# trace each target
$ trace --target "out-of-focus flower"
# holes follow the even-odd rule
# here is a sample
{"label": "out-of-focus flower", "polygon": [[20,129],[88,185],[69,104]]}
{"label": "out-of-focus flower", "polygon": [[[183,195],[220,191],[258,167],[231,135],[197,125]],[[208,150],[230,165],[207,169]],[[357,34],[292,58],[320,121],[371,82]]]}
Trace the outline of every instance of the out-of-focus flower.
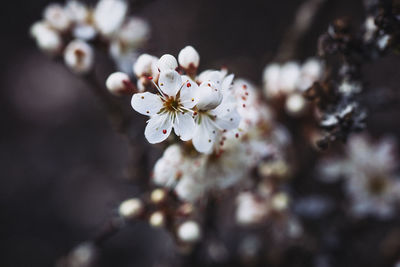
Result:
{"label": "out-of-focus flower", "polygon": [[144,206],[141,200],[136,198],[132,198],[134,199],[129,199],[124,201],[120,204],[118,212],[123,218],[132,219],[137,218],[143,212],[144,208]]}
{"label": "out-of-focus flower", "polygon": [[43,16],[46,22],[52,27],[56,30],[62,32],[67,31],[70,27],[72,22],[70,18],[68,13],[64,7],[58,4],[52,4],[48,6],[47,6],[44,12]]}
{"label": "out-of-focus flower", "polygon": [[47,24],[43,22],[37,22],[30,28],[31,35],[36,41],[38,47],[43,51],[52,55],[54,55],[60,52],[62,48],[63,44],[62,40],[59,34],[54,30]]}
{"label": "out-of-focus flower", "polygon": [[128,9],[127,3],[123,0],[100,0],[97,4],[94,10],[93,18],[96,26],[102,35],[109,37],[116,33],[123,23],[125,19]]}
{"label": "out-of-focus flower", "polygon": [[94,54],[93,49],[90,45],[85,42],[79,40],[75,40],[70,42],[66,48],[65,47],[64,58],[65,64],[74,72],[80,74],[84,74],[89,72],[92,68],[94,61]]}
{"label": "out-of-focus flower", "polygon": [[237,199],[236,220],[239,224],[244,225],[258,224],[265,220],[270,210],[268,204],[258,197],[251,193],[247,192],[246,193],[242,193],[238,195]]}

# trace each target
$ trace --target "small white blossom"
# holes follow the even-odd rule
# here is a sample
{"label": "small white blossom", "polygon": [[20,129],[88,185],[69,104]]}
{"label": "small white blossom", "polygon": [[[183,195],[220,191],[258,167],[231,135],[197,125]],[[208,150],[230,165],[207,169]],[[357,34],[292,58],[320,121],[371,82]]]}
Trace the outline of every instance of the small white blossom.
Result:
{"label": "small white blossom", "polygon": [[269,212],[269,208],[266,202],[263,201],[253,194],[249,192],[245,192],[239,194],[236,200],[237,207],[236,212],[236,220],[238,224],[243,225],[249,225],[261,223],[267,216]]}
{"label": "small white blossom", "polygon": [[125,46],[130,48],[134,47],[138,47],[144,43],[149,37],[150,31],[150,27],[146,20],[136,17],[129,17],[126,22],[122,25],[117,34],[117,40]]}
{"label": "small white blossom", "polygon": [[179,65],[185,69],[190,69],[192,68],[197,69],[199,65],[200,61],[200,57],[197,51],[191,46],[187,46],[181,50],[178,56]]}
{"label": "small white blossom", "polygon": [[79,40],[75,40],[70,42],[66,48],[64,52],[64,60],[66,65],[73,71],[79,74],[84,74],[90,71],[92,68],[94,60],[94,54],[93,49],[90,45],[85,42]]}
{"label": "small white blossom", "polygon": [[80,23],[86,23],[89,18],[90,13],[89,8],[79,1],[71,0],[69,1],[68,1],[65,7],[65,9],[69,17],[73,22]]}
{"label": "small white blossom", "polygon": [[132,219],[138,217],[143,211],[144,207],[142,202],[140,199],[132,198],[134,199],[129,199],[122,202],[119,207],[118,211],[120,215],[121,216],[128,219]]}
{"label": "small white blossom", "polygon": [[176,135],[180,137],[183,141],[187,141],[192,138],[195,125],[190,109],[194,107],[197,103],[197,97],[195,93],[198,88],[196,83],[187,79],[183,80],[179,73],[173,70],[161,72],[158,82],[158,86],[159,94],[153,94],[149,92],[134,94],[131,102],[133,109],[140,113],[151,117],[147,123],[145,131],[145,137],[151,144],[163,142],[170,134],[173,127]]}
{"label": "small white blossom", "polygon": [[157,66],[158,58],[148,54],[143,54],[139,56],[137,60],[133,66],[133,71],[136,76],[139,77],[145,76],[146,78],[150,76],[154,78],[158,75],[159,71],[158,73]]}
{"label": "small white blossom", "polygon": [[125,0],[100,0],[97,4],[94,11],[93,17],[95,24],[102,35],[109,37],[116,33],[123,23],[125,19],[128,10],[128,6]]}
{"label": "small white blossom", "polygon": [[156,228],[163,227],[165,223],[165,215],[160,211],[156,211],[150,215],[149,222],[151,226]]}
{"label": "small white blossom", "polygon": [[303,113],[307,105],[307,102],[305,98],[301,95],[297,93],[293,93],[295,94],[291,94],[286,100],[285,105],[286,111],[290,114],[294,115],[298,115]]}

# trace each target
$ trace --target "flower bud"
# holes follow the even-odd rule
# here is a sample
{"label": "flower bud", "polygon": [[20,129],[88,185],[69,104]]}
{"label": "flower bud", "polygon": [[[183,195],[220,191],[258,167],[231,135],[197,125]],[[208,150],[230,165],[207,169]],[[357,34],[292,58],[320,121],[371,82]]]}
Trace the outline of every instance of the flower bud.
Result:
{"label": "flower bud", "polygon": [[281,69],[279,81],[280,83],[280,88],[282,92],[287,93],[291,92],[295,90],[299,81],[301,72],[299,64],[295,62],[288,62],[283,65]]}
{"label": "flower bud", "polygon": [[133,71],[134,73],[138,78],[144,76],[148,77],[149,76],[156,77],[154,76],[158,75],[158,71],[156,65],[158,60],[157,57],[147,54],[143,54],[138,57],[138,58],[133,66]]}
{"label": "flower bud", "polygon": [[31,35],[36,41],[37,45],[41,50],[45,52],[53,55],[58,53],[60,52],[63,45],[62,40],[59,34],[54,30],[49,27],[48,24],[41,22],[35,22],[37,23],[33,24],[30,30]]}
{"label": "flower bud", "polygon": [[191,46],[187,46],[181,50],[178,56],[178,60],[181,67],[187,70],[192,69],[197,69],[199,65],[200,57],[197,51]]}
{"label": "flower bud", "polygon": [[107,78],[106,82],[106,86],[109,91],[113,94],[119,96],[125,94],[133,94],[135,90],[134,86],[131,81],[128,75],[122,72],[116,72],[114,73],[113,73]]}
{"label": "flower bud", "polygon": [[151,226],[158,228],[164,226],[165,222],[165,218],[164,214],[160,211],[156,211],[150,215],[149,222]]}
{"label": "flower bud", "polygon": [[89,9],[84,4],[80,2],[75,0],[70,0],[72,1],[68,1],[65,8],[67,13],[69,17],[73,22],[84,23],[85,23],[89,16]]}
{"label": "flower bud", "polygon": [[141,200],[136,198],[131,198],[133,199],[129,199],[122,202],[119,207],[119,215],[127,219],[131,219],[136,218],[142,213],[144,209],[143,204]]}
{"label": "flower bud", "polygon": [[197,104],[198,109],[204,111],[213,109],[217,107],[222,101],[223,96],[219,89],[218,89],[214,83],[210,82],[203,82],[200,86],[198,92],[198,98],[199,100]]}
{"label": "flower bud", "polygon": [[100,0],[97,5],[94,11],[94,16],[93,14],[94,21],[100,33],[106,37],[111,37],[121,26],[125,19],[128,10],[128,6],[125,0]]}
{"label": "flower bud", "polygon": [[158,70],[160,71],[175,70],[178,66],[178,64],[175,57],[169,54],[165,54],[158,60],[157,65]]}
{"label": "flower bud", "polygon": [[302,95],[295,93],[296,94],[292,94],[286,99],[285,106],[287,112],[292,115],[301,115],[304,111],[306,107],[307,103],[305,99]]}
{"label": "flower bud", "polygon": [[152,191],[150,198],[153,203],[158,204],[166,200],[167,194],[165,190],[163,189],[156,189]]}
{"label": "flower bud", "polygon": [[274,64],[276,63],[268,65],[264,70],[263,75],[263,80],[265,93],[267,97],[271,98],[275,97],[279,94],[280,88],[280,83],[279,85],[281,68],[278,64]]}
{"label": "flower bud", "polygon": [[126,46],[131,47],[137,47],[141,45],[148,39],[150,31],[150,27],[146,20],[136,17],[130,17],[122,26],[120,30],[118,32],[118,40]]}
{"label": "flower bud", "polygon": [[201,230],[197,222],[193,221],[187,221],[182,224],[179,227],[177,231],[177,235],[180,240],[184,242],[191,243],[199,241],[201,237]]}
{"label": "flower bud", "polygon": [[66,48],[64,54],[64,60],[66,65],[73,71],[79,74],[84,74],[90,71],[93,65],[94,59],[94,53],[92,47],[85,42],[79,40],[75,40],[70,42]]}
{"label": "flower bud", "polygon": [[70,28],[71,24],[71,20],[66,11],[61,5],[57,4],[50,4],[44,11],[43,17],[50,26],[56,30],[61,31],[66,31]]}

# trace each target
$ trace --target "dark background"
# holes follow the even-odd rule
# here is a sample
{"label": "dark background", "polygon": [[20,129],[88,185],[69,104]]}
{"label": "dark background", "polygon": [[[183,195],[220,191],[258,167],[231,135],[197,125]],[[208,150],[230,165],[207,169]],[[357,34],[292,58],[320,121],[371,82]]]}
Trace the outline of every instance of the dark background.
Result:
{"label": "dark background", "polygon": [[[1,39],[0,44],[1,61],[0,92],[0,263],[0,267],[53,266],[56,260],[67,253],[73,247],[92,236],[97,228],[110,216],[114,214],[118,203],[124,199],[138,194],[138,188],[124,178],[128,162],[128,152],[126,140],[114,132],[108,121],[104,110],[83,81],[69,72],[62,64],[53,61],[41,53],[29,37],[29,26],[41,18],[42,10],[51,1],[37,0],[14,0],[4,2],[0,12]],[[152,27],[152,39],[144,51],[159,56],[167,52],[176,55],[182,47],[191,43],[201,54],[201,68],[209,68],[225,65],[238,76],[247,78],[260,85],[263,67],[273,58],[280,45],[284,33],[292,22],[296,9],[303,2],[299,0],[234,1],[230,0],[216,1],[158,0],[149,2],[137,9],[132,9],[132,13],[147,18]],[[143,222],[122,231],[108,242],[100,259],[100,266],[150,266],[174,257],[174,244],[167,234],[160,230],[152,230]],[[311,28],[301,40],[296,56],[301,60],[316,54],[317,36],[327,29],[328,23],[340,16],[349,16],[356,26],[361,22],[363,12],[361,0],[328,0],[318,14]],[[378,65],[365,70],[367,78],[373,83],[396,87],[399,63],[390,59],[379,60]],[[373,111],[370,117],[370,128],[375,135],[398,132],[398,109],[395,105],[383,111]],[[359,258],[375,249],[359,251],[356,247],[346,246],[337,256],[342,266],[351,266],[355,257]],[[138,152],[150,147],[144,141],[143,130],[144,118],[134,115],[137,121]],[[307,256],[287,266],[313,266],[314,260]],[[98,66],[100,80],[111,71],[111,66]],[[151,166],[160,151],[153,148],[147,168]],[[378,261],[370,263],[366,260],[364,266],[374,266]]]}

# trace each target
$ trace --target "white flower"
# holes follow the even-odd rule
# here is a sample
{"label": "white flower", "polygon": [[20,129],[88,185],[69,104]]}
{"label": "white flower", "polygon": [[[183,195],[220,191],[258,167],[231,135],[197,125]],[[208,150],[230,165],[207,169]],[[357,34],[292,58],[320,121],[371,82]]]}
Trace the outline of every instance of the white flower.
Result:
{"label": "white flower", "polygon": [[299,80],[301,72],[300,71],[300,66],[298,63],[290,61],[284,64],[281,69],[280,76],[280,87],[283,92],[287,93],[292,92],[297,88],[297,84]]}
{"label": "white flower", "polygon": [[148,54],[143,54],[139,56],[137,60],[133,66],[133,71],[136,76],[139,77],[145,76],[146,78],[150,76],[154,78],[158,75],[159,71],[158,73],[157,66],[158,58]]}
{"label": "white flower", "polygon": [[112,74],[107,78],[106,82],[106,86],[111,93],[115,95],[121,95],[125,93],[129,93],[133,92],[133,85],[131,81],[129,76],[127,74],[120,72],[116,72]]}
{"label": "white flower", "polygon": [[126,46],[130,48],[137,47],[141,45],[148,39],[150,31],[150,27],[148,23],[144,20],[140,18],[136,17],[130,17],[122,26],[119,30],[117,34],[117,38],[119,42]]}
{"label": "white flower", "polygon": [[75,40],[70,42],[66,48],[64,52],[64,60],[66,65],[73,71],[79,74],[84,74],[90,71],[93,65],[94,59],[94,54],[93,50],[91,46],[85,42],[79,40]]}
{"label": "white flower", "polygon": [[156,163],[154,167],[153,174],[153,180],[156,185],[167,187],[170,187],[180,179],[185,171],[186,164],[185,163],[183,153],[179,145],[175,144],[170,146],[165,150],[163,155]]}
{"label": "white flower", "polygon": [[44,10],[44,14],[43,16],[46,21],[50,26],[59,31],[64,31],[68,30],[71,25],[71,21],[69,16],[65,9],[61,5],[57,4],[51,4]]}
{"label": "white flower", "polygon": [[197,102],[197,97],[195,93],[198,88],[197,84],[190,80],[182,80],[182,77],[176,71],[170,70],[161,72],[159,79],[157,88],[160,94],[153,94],[149,92],[134,94],[131,103],[133,108],[140,113],[151,117],[147,124],[145,131],[145,137],[151,144],[162,142],[170,135],[172,128],[174,128],[175,134],[180,137],[183,141],[187,141],[192,138],[195,125],[191,112],[191,108],[195,106]]}
{"label": "white flower", "polygon": [[136,198],[132,198],[134,199],[129,199],[122,202],[119,207],[118,211],[120,215],[120,216],[130,219],[135,218],[141,214],[144,208],[144,206],[141,200]]}
{"label": "white flower", "polygon": [[178,237],[181,241],[191,243],[199,241],[201,237],[201,230],[197,222],[193,221],[186,221],[179,226],[177,231],[177,235]]}
{"label": "white flower", "polygon": [[185,69],[195,68],[196,69],[198,68],[200,60],[200,57],[197,51],[191,46],[187,46],[181,50],[178,56],[178,60],[181,67],[182,67]]}
{"label": "white flower", "polygon": [[116,33],[116,31],[120,28],[124,21],[128,10],[128,6],[125,0],[100,0],[97,4],[93,16],[95,24],[102,35],[109,37]]}
{"label": "white flower", "polygon": [[301,91],[305,91],[306,90],[313,85],[314,82],[318,81],[321,77],[323,73],[323,69],[324,69],[322,62],[316,59],[312,58],[310,59],[309,59],[302,65],[301,70],[301,76],[299,79],[298,83],[298,87]]}
{"label": "white flower", "polygon": [[50,54],[56,54],[60,52],[63,44],[60,35],[54,30],[49,27],[47,23],[41,22],[35,22],[37,23],[33,24],[30,30],[31,35],[36,41],[38,47],[43,51]]}
{"label": "white flower", "polygon": [[198,90],[200,91],[197,107],[196,126],[193,138],[193,144],[197,151],[204,153],[211,153],[215,142],[222,131],[231,130],[238,127],[240,120],[240,116],[236,109],[236,103],[231,86],[233,79],[233,75],[225,76],[225,74],[219,71],[208,72],[206,80],[200,86]]}
{"label": "white flower", "polygon": [[178,66],[178,64],[175,57],[169,54],[166,54],[162,56],[157,63],[157,67],[159,71],[175,70]]}

